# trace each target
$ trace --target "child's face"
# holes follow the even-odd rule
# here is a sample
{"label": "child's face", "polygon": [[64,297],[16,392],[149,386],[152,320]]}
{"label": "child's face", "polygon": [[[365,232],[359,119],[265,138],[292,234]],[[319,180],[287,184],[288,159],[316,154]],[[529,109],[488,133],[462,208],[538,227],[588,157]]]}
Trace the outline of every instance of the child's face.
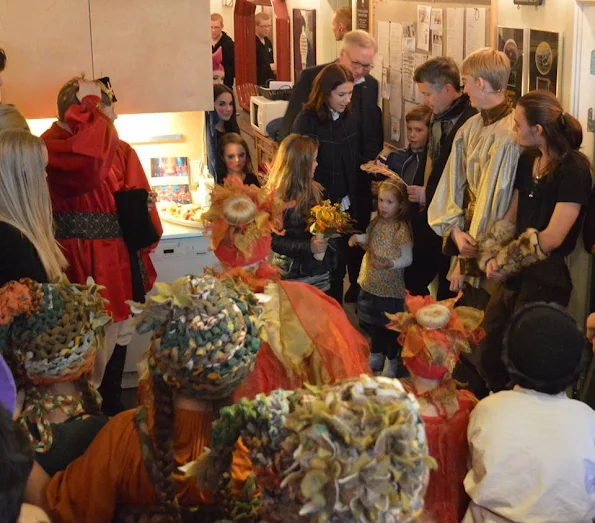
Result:
{"label": "child's face", "polygon": [[407,135],[407,139],[410,145],[413,150],[421,150],[425,148],[428,142],[429,130],[428,126],[424,122],[412,120],[407,123],[406,127]]}
{"label": "child's face", "polygon": [[239,174],[243,173],[247,160],[247,155],[243,146],[239,144],[227,144],[225,147],[223,156],[227,172],[231,174]]}
{"label": "child's face", "polygon": [[378,196],[378,212],[380,216],[384,219],[390,219],[395,218],[399,210],[400,205],[395,194],[389,190],[381,190]]}
{"label": "child's face", "polygon": [[233,98],[230,93],[225,92],[219,95],[215,102],[215,110],[222,121],[229,121],[233,115],[234,109]]}

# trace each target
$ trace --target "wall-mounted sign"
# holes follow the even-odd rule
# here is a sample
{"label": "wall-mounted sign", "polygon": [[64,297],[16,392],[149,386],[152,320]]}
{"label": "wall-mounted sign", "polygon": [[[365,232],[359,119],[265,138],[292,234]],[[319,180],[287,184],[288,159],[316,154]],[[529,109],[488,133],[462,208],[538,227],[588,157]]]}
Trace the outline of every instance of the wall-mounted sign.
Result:
{"label": "wall-mounted sign", "polygon": [[356,29],[360,29],[369,32],[370,26],[370,9],[369,0],[357,0],[356,21]]}

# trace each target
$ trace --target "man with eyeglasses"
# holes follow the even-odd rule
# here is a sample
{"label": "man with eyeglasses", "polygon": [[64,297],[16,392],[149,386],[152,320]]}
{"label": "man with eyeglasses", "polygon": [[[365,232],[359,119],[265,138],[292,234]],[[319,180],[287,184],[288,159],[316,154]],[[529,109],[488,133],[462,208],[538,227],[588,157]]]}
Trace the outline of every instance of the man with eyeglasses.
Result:
{"label": "man with eyeglasses", "polygon": [[[377,49],[375,39],[365,31],[355,30],[345,35],[337,63],[349,69],[354,77],[354,88],[352,98],[352,113],[357,120],[359,151],[358,166],[376,158],[383,148],[383,132],[382,113],[377,103],[379,86],[377,80],[369,75]],[[291,133],[291,129],[294,121],[307,101],[313,86],[314,79],[327,64],[323,64],[303,70],[293,90],[282,124],[278,140],[280,141]],[[358,201],[354,203],[356,225],[359,230],[365,230],[369,223],[372,210],[371,177],[358,169]],[[363,249],[349,249],[350,258],[347,262],[349,274],[350,286],[344,299],[348,303],[356,302],[359,289],[357,281],[363,255]]]}

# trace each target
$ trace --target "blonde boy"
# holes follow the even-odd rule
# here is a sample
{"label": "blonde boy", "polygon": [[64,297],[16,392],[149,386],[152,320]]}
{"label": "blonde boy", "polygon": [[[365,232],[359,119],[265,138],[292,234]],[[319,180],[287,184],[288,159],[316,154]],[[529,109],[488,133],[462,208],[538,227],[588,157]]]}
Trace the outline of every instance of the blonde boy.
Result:
{"label": "blonde boy", "polygon": [[477,252],[477,239],[494,221],[502,219],[508,208],[512,195],[516,168],[520,150],[513,133],[513,114],[505,95],[505,91],[510,73],[510,63],[505,54],[490,48],[475,51],[465,59],[462,66],[462,81],[471,103],[481,113],[469,119],[456,135],[448,162],[428,210],[428,222],[435,232],[444,238],[444,253],[455,256],[450,271],[451,291],[465,290],[466,304],[484,308],[489,298],[488,292],[477,290],[482,288],[483,278],[475,260]]}

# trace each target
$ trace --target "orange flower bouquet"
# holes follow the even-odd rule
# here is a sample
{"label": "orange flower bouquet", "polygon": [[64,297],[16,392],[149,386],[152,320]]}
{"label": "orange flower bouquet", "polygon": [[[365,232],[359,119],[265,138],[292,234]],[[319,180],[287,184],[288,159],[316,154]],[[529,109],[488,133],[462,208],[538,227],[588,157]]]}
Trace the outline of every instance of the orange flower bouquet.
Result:
{"label": "orange flower bouquet", "polygon": [[[329,200],[325,200],[321,205],[317,205],[312,208],[310,213],[309,228],[310,232],[318,239],[329,238],[336,235],[352,232],[354,231],[352,217],[346,212],[341,210],[340,203],[331,204]],[[317,260],[323,260],[325,253],[313,255]]]}

